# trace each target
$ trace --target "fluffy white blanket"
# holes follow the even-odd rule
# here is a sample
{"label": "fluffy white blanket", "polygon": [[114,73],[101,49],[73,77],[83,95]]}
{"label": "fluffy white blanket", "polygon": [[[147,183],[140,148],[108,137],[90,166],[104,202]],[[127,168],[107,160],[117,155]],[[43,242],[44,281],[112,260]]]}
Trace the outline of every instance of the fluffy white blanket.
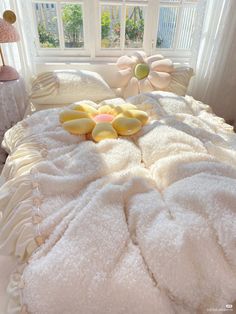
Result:
{"label": "fluffy white blanket", "polygon": [[[0,250],[2,254],[14,254],[18,260],[17,270],[11,276],[8,292],[10,296],[7,313],[57,314],[183,314],[206,313],[215,309],[224,311],[236,298],[236,140],[231,128],[220,118],[213,115],[209,107],[189,97],[182,98],[169,93],[154,92],[133,97],[129,101],[148,112],[152,120],[134,137],[115,140],[105,140],[97,144],[82,137],[73,136],[62,129],[58,121],[59,109],[41,111],[20,123],[7,133],[4,144],[10,154],[3,172],[6,182],[0,189],[0,209],[2,213],[0,224]],[[116,99],[113,103],[118,104],[124,100]]]}

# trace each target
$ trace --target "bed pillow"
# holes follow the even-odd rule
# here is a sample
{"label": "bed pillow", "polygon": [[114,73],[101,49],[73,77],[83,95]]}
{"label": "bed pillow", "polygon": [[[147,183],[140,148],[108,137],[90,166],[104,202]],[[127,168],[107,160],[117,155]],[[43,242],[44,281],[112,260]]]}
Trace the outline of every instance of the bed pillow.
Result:
{"label": "bed pillow", "polygon": [[170,83],[166,89],[164,89],[164,91],[168,91],[176,94],[180,96],[185,96],[188,88],[191,77],[194,75],[194,72],[192,68],[190,67],[185,66],[183,67],[177,67],[171,74],[171,79]]}
{"label": "bed pillow", "polygon": [[33,80],[32,85],[31,101],[35,104],[42,105],[66,105],[76,101],[84,100],[85,99],[97,102],[99,102],[105,99],[114,98],[115,94],[112,90],[108,85],[98,73],[89,71],[81,70],[58,70],[50,72],[44,72],[40,74]]}
{"label": "bed pillow", "polygon": [[166,58],[159,54],[147,57],[145,53],[141,51],[137,51],[131,56],[123,56],[118,59],[117,64],[118,68],[117,77],[117,94],[125,98],[136,95],[140,93],[153,91],[156,90],[173,92],[181,96],[185,95],[187,90],[190,79],[193,74],[193,69],[188,67],[176,68],[171,60]]}

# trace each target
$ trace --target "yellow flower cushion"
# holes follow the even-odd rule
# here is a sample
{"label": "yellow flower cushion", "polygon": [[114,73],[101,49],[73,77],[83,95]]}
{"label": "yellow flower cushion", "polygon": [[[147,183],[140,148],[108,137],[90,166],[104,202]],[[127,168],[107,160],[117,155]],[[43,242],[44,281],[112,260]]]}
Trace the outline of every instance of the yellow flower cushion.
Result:
{"label": "yellow flower cushion", "polygon": [[134,105],[127,103],[118,106],[110,105],[104,105],[97,109],[87,104],[76,104],[65,110],[60,113],[59,119],[64,129],[75,135],[84,135],[90,133],[94,141],[98,142],[104,139],[116,139],[119,135],[126,136],[136,134],[148,120],[148,116],[146,112],[140,110]]}

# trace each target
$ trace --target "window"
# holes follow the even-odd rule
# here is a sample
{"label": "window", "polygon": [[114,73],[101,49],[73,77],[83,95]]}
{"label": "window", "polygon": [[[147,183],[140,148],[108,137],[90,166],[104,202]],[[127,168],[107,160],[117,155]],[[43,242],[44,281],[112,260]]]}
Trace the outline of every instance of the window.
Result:
{"label": "window", "polygon": [[[81,4],[72,3],[70,4],[61,3],[59,13],[57,6],[51,3],[47,3],[45,8],[43,3],[36,2],[35,7],[36,21],[38,37],[39,47],[48,49],[53,48],[84,48],[83,23],[83,13]],[[59,32],[60,26],[62,27],[61,32]]]}
{"label": "window", "polygon": [[168,0],[162,0],[160,3],[158,23],[158,31],[157,35],[156,48],[169,49],[175,49],[173,50],[182,49],[187,50],[191,49],[195,18],[196,9],[196,5],[197,1],[192,1]]}
{"label": "window", "polygon": [[89,0],[50,0],[33,0],[33,14],[35,22],[35,26],[36,50],[37,56],[60,58],[71,56],[75,58],[80,57],[92,59],[106,57],[113,58],[125,53],[130,54],[137,49],[141,49],[145,50],[147,54],[157,53],[161,53],[166,56],[184,58],[188,60],[191,56],[193,44],[196,44],[197,34],[200,30],[195,28],[197,16],[197,7],[199,0]]}
{"label": "window", "polygon": [[144,25],[144,21],[145,11],[144,7],[140,6],[134,6],[128,5],[130,6],[126,6],[125,25],[125,47],[128,48],[142,48],[143,46]]}
{"label": "window", "polygon": [[119,5],[101,5],[101,14],[100,18],[101,24],[100,23],[101,31],[101,48],[120,48],[121,43],[120,39],[121,15],[121,6]]}
{"label": "window", "polygon": [[69,48],[83,48],[84,46],[83,25],[83,15],[82,6],[79,4],[63,4],[61,8],[62,10],[62,16],[61,14],[63,24],[64,42],[64,47]]}
{"label": "window", "polygon": [[54,7],[49,9],[48,5],[45,7],[43,3],[37,3],[35,4],[36,12],[37,30],[38,32],[40,48],[55,48],[59,47],[59,36],[57,18],[57,13]]}
{"label": "window", "polygon": [[[111,5],[108,3],[106,4],[101,4],[100,10],[101,36],[101,48],[116,48],[120,49],[125,48],[143,48],[144,22],[144,17],[145,11],[143,6],[137,5],[128,5],[124,3],[122,8],[122,5]],[[124,18],[122,12],[124,11],[125,13]]]}

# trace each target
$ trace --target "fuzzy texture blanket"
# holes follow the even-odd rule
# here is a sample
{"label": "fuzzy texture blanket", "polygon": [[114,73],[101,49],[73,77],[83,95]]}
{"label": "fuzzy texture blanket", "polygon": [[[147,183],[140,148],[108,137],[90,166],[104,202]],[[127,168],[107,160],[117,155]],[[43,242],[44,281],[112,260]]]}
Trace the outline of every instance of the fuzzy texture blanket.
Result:
{"label": "fuzzy texture blanket", "polygon": [[[97,144],[84,138],[71,135],[60,126],[58,115],[62,109],[44,110],[21,122],[10,130],[5,137],[4,146],[10,153],[3,172],[6,183],[0,188],[0,209],[2,213],[0,224],[0,253],[17,256],[18,264],[10,279],[8,290],[9,300],[7,313],[58,314],[186,314],[206,313],[213,309],[224,309],[236,299],[236,137],[229,126],[220,118],[213,115],[209,107],[189,97],[178,97],[174,94],[153,92],[134,97],[128,100],[149,113],[150,121],[136,136],[114,140],[104,140]],[[106,103],[123,103],[121,98]]]}

